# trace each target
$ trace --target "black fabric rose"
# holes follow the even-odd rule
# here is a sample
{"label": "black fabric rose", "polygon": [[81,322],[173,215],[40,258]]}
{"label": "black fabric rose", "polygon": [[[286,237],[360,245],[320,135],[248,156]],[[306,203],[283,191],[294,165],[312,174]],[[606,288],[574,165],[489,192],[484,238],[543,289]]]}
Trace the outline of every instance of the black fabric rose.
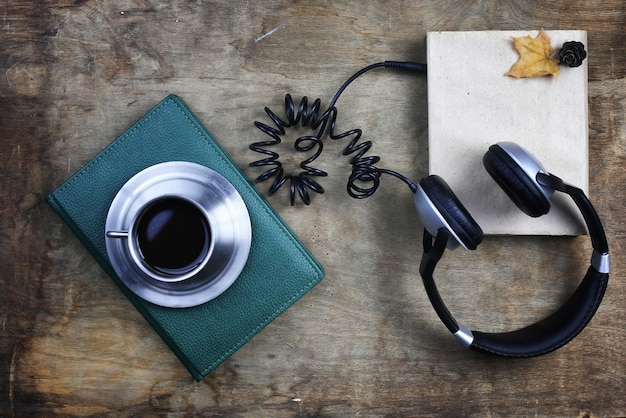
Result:
{"label": "black fabric rose", "polygon": [[583,43],[575,41],[571,41],[563,44],[559,54],[560,63],[566,65],[570,67],[576,67],[580,66],[587,55],[585,48]]}

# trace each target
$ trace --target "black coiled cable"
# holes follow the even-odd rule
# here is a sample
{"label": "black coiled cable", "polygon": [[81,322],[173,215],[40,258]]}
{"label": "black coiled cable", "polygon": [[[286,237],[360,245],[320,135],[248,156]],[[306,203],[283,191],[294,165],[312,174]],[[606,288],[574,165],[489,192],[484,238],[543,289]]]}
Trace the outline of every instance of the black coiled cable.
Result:
{"label": "black coiled cable", "polygon": [[[258,121],[254,121],[255,126],[272,139],[252,143],[249,148],[268,157],[249,163],[250,167],[269,168],[254,180],[258,183],[274,177],[267,196],[273,196],[286,182],[290,181],[290,204],[294,206],[296,193],[306,205],[310,204],[310,191],[320,194],[324,193],[324,188],[313,178],[327,176],[325,171],[309,166],[323,151],[322,137],[328,126],[329,137],[333,140],[353,137],[342,153],[345,157],[354,154],[350,161],[352,172],[348,179],[347,191],[351,197],[362,199],[370,196],[379,188],[381,174],[387,174],[401,179],[415,192],[417,187],[410,179],[392,170],[382,169],[375,166],[380,160],[380,156],[366,156],[372,145],[371,141],[358,142],[363,133],[359,128],[340,133],[335,133],[335,127],[338,111],[335,105],[344,90],[357,78],[366,72],[381,67],[408,70],[420,73],[426,73],[426,65],[412,62],[386,61],[367,66],[352,75],[339,89],[324,112],[320,114],[321,100],[317,98],[309,108],[307,96],[302,98],[296,111],[293,99],[288,93],[285,97],[285,121],[266,106],[265,111],[275,126],[271,126]],[[318,132],[314,135],[305,135],[295,139],[294,148],[300,152],[312,152],[312,155],[300,163],[301,170],[298,174],[286,173],[277,153],[267,148],[281,143],[281,136],[285,135],[287,129],[299,125]]]}

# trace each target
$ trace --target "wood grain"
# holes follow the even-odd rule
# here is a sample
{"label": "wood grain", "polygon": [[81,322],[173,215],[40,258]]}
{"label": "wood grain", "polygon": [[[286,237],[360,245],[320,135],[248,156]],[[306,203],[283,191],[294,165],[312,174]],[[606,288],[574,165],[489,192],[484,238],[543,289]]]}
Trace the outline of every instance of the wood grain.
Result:
{"label": "wood grain", "polygon": [[[624,114],[626,83],[626,4],[621,1],[388,1],[230,2],[57,0],[39,1],[5,0],[0,15],[0,255],[0,416],[326,416],[626,416],[625,302],[623,257],[626,141]],[[326,279],[201,382],[197,384],[46,203],[44,197],[168,93],[179,93],[252,180],[260,172],[246,165],[257,158],[246,146],[261,138],[252,121],[265,120],[264,105],[279,110],[285,93],[328,101],[342,82],[361,66],[387,59],[424,61],[426,31],[427,30],[587,29],[589,66],[590,193],[605,224],[612,249],[614,270],[605,300],[589,326],[570,344],[549,356],[521,361],[494,359],[466,351],[451,338],[430,307],[417,274],[422,231],[407,187],[387,177],[376,195],[366,201],[351,200],[344,191],[349,165],[338,142],[327,145],[319,166],[330,173],[322,181],[327,193],[315,197],[311,206],[290,207],[282,191],[269,200],[325,267]],[[525,325],[548,313],[573,291],[586,266],[590,247],[585,237],[489,237],[475,253],[448,253],[437,272],[440,289],[456,316],[478,329],[499,331]],[[399,170],[416,180],[428,173],[426,81],[422,78],[391,71],[371,73],[353,83],[339,102],[339,128],[361,127],[385,166]]]}

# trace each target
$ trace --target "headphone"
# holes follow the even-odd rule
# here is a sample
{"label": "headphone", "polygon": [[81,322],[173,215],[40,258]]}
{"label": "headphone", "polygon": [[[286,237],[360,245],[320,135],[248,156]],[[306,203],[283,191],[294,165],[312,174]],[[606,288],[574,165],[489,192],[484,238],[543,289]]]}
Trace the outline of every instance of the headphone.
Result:
{"label": "headphone", "polygon": [[[483,158],[484,165],[490,175],[521,210],[533,218],[549,213],[551,196],[557,191],[567,194],[572,198],[584,218],[593,247],[591,264],[581,284],[565,304],[548,317],[532,325],[515,331],[502,333],[488,333],[472,330],[454,319],[441,298],[433,277],[434,271],[445,250],[460,247],[473,250],[483,241],[483,232],[444,180],[436,175],[430,175],[416,184],[406,177],[394,171],[375,167],[381,157],[365,155],[372,145],[371,141],[358,142],[363,131],[356,129],[341,133],[334,132],[337,115],[335,104],[346,87],[365,72],[382,67],[408,70],[419,73],[426,73],[426,65],[412,62],[385,61],[364,67],[352,76],[339,88],[326,111],[320,113],[321,100],[317,99],[309,109],[307,96],[303,97],[297,109],[290,95],[285,96],[285,122],[269,109],[264,109],[276,127],[255,121],[255,126],[272,138],[249,145],[251,150],[263,154],[265,158],[248,164],[253,167],[270,167],[255,180],[259,182],[275,177],[268,195],[272,195],[286,182],[290,182],[290,203],[294,206],[296,192],[307,206],[310,202],[309,192],[324,193],[323,188],[312,178],[327,176],[326,172],[309,166],[321,154],[323,146],[321,138],[327,127],[332,140],[353,137],[342,155],[357,154],[350,159],[353,169],[346,187],[350,196],[358,199],[369,197],[378,189],[381,174],[389,174],[405,182],[414,193],[414,203],[424,226],[423,255],[419,269],[429,298],[437,314],[451,333],[467,346],[478,351],[509,357],[531,357],[548,353],[561,347],[577,336],[592,318],[600,304],[608,283],[610,264],[607,240],[600,220],[590,201],[581,189],[568,184],[549,172],[526,150],[513,142],[501,142],[491,146]],[[317,129],[317,134],[299,137],[294,145],[297,151],[311,151],[313,155],[300,163],[302,170],[299,174],[286,174],[279,159],[279,154],[267,148],[279,144],[287,129],[299,124]]]}
{"label": "headphone", "polygon": [[424,226],[424,252],[420,266],[420,271],[427,294],[437,314],[449,331],[466,346],[478,351],[508,357],[529,357],[543,355],[561,347],[577,336],[592,318],[600,304],[608,283],[610,267],[610,260],[607,240],[600,219],[590,201],[582,190],[565,182],[547,171],[526,149],[512,142],[501,142],[491,146],[482,159],[488,173],[522,211],[533,218],[549,213],[550,198],[556,190],[571,197],[580,211],[586,224],[593,248],[590,265],[583,280],[569,299],[553,313],[544,319],[525,328],[503,333],[490,333],[473,330],[455,320],[444,303],[437,289],[433,276],[434,271],[446,248],[451,250],[460,247],[474,251],[483,239],[483,231],[442,178],[436,175],[430,175],[419,182],[414,195],[414,203]]}

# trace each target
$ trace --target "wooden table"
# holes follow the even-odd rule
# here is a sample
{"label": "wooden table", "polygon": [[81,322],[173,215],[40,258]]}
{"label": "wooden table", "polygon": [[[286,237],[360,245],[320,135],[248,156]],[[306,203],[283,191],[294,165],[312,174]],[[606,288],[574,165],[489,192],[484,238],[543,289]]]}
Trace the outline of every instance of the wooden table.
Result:
{"label": "wooden table", "polygon": [[[217,1],[3,1],[0,16],[0,266],[0,416],[171,415],[280,416],[626,416],[626,305],[623,245],[626,192],[625,147],[626,4],[622,0],[481,2]],[[384,177],[380,190],[368,200],[353,200],[344,191],[350,167],[339,143],[328,143],[318,165],[330,173],[322,181],[327,193],[314,197],[312,205],[290,207],[282,190],[269,201],[325,267],[325,279],[205,379],[197,384],[44,200],[47,195],[167,94],[179,93],[251,180],[261,172],[247,165],[259,157],[246,147],[263,137],[252,121],[267,120],[262,107],[280,110],[285,93],[328,101],[342,82],[360,67],[386,59],[424,61],[427,30],[587,29],[589,58],[590,194],[604,222],[612,248],[613,271],[606,297],[590,325],[569,345],[544,357],[515,361],[491,358],[466,350],[448,334],[429,304],[418,275],[422,227],[415,214],[410,191],[399,181]],[[441,291],[456,315],[474,328],[496,331],[511,329],[539,319],[568,297],[582,276],[591,249],[586,237],[488,237],[477,251],[448,253],[437,272]],[[338,102],[340,128],[361,127],[385,165],[417,180],[428,173],[426,78],[385,70],[371,73],[356,81]]]}

